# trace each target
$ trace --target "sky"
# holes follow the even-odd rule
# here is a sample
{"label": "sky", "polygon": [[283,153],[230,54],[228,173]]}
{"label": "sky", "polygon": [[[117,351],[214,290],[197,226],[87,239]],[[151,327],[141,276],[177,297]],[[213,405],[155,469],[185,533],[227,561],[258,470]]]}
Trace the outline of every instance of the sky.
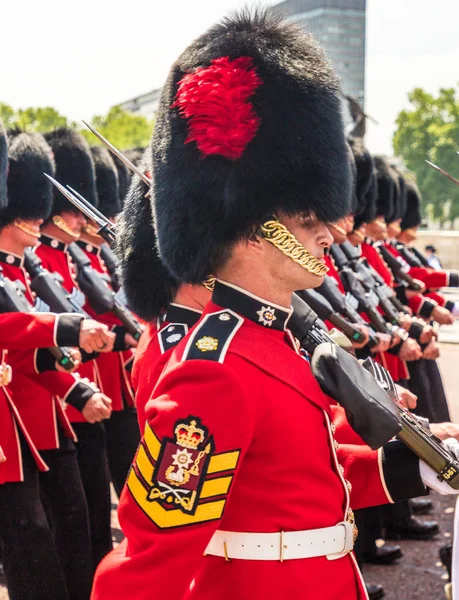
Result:
{"label": "sky", "polygon": [[[253,3],[249,0],[143,0],[129,1],[81,0],[74,2],[51,0],[32,1],[8,0],[2,3],[0,18],[0,101],[17,108],[32,106],[52,106],[72,120],[88,119],[97,114],[104,114],[111,106],[162,86],[172,63],[189,42],[232,9]],[[366,140],[371,152],[390,154],[394,122],[398,111],[408,106],[407,93],[415,87],[422,87],[433,94],[443,87],[454,87],[459,80],[459,38],[458,34],[459,4],[458,0],[367,0],[366,112],[378,121],[379,126],[370,124]]]}

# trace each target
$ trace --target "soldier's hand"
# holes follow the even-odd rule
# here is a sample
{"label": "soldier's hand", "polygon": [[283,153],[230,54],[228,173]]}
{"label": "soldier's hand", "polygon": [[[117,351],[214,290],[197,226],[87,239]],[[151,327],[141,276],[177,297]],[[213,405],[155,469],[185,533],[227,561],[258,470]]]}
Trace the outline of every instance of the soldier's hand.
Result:
{"label": "soldier's hand", "polygon": [[0,447],[0,463],[6,462],[6,457],[1,446]]}
{"label": "soldier's hand", "polygon": [[413,279],[413,281],[421,288],[416,292],[419,293],[423,293],[427,290],[426,289],[425,283],[418,279]]}
{"label": "soldier's hand", "polygon": [[127,348],[131,347],[135,348],[138,346],[138,342],[131,334],[127,333],[126,333],[124,337],[125,344]]}
{"label": "soldier's hand", "polygon": [[429,360],[433,360],[437,359],[440,355],[440,351],[439,346],[436,342],[432,340],[424,350],[423,353],[423,358]]}
{"label": "soldier's hand", "polygon": [[84,351],[90,354],[93,352],[108,352],[112,351],[115,338],[115,334],[109,331],[108,326],[91,319],[82,319],[80,329],[79,345]]}
{"label": "soldier's hand", "polygon": [[445,307],[436,306],[432,313],[432,318],[440,324],[443,325],[450,325],[454,323],[454,317],[451,312],[444,308]]}
{"label": "soldier's hand", "polygon": [[71,373],[77,370],[81,364],[82,360],[80,351],[76,348],[68,348],[68,352],[70,355],[74,364],[71,370],[65,368],[56,361],[56,370],[60,372],[67,373]]}
{"label": "soldier's hand", "polygon": [[385,352],[389,349],[391,342],[391,337],[389,334],[379,333],[379,332],[375,334],[379,341],[379,344],[373,348],[372,347],[372,352],[375,353],[381,352]]}
{"label": "soldier's hand", "polygon": [[412,324],[413,320],[411,316],[407,314],[402,313],[399,315],[399,319],[400,325],[405,331],[409,331],[410,328]]}
{"label": "soldier's hand", "polygon": [[363,341],[359,343],[352,341],[352,344],[353,348],[358,349],[363,348],[368,343],[369,339],[369,330],[368,326],[363,324],[357,323],[358,324],[353,324],[353,327],[358,330],[365,336]]}
{"label": "soldier's hand", "polygon": [[433,434],[441,440],[445,440],[449,438],[453,438],[459,441],[459,425],[455,423],[449,422],[444,422],[440,423],[430,423],[430,429]]}
{"label": "soldier's hand", "polygon": [[110,399],[104,393],[96,392],[89,399],[86,403],[82,411],[82,414],[89,423],[95,423],[110,418],[112,409],[111,407],[112,403]]}
{"label": "soldier's hand", "polygon": [[400,360],[410,362],[408,361],[412,361],[419,360],[422,356],[422,350],[418,343],[413,339],[409,338],[403,343],[400,350],[399,355]]}
{"label": "soldier's hand", "polygon": [[398,398],[398,404],[403,407],[410,410],[416,408],[417,402],[417,396],[405,388],[396,384],[395,386],[397,390]]}
{"label": "soldier's hand", "polygon": [[432,326],[428,325],[426,325],[423,329],[421,336],[419,338],[419,342],[422,344],[427,344],[433,339],[437,339],[438,335]]}

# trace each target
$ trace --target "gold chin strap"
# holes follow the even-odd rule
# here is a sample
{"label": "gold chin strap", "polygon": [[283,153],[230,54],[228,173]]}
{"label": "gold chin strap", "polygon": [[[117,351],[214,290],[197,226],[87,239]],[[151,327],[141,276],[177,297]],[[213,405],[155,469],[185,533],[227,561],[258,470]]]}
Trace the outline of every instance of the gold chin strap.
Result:
{"label": "gold chin strap", "polygon": [[79,239],[80,237],[80,233],[78,233],[71,229],[67,223],[64,218],[59,215],[55,215],[52,219],[53,224],[60,229],[65,233],[71,237],[75,239]]}
{"label": "gold chin strap", "polygon": [[211,292],[213,292],[215,286],[216,280],[216,278],[212,276],[209,276],[206,280],[202,282],[202,284],[205,288]]}
{"label": "gold chin strap", "polygon": [[352,232],[360,241],[360,242],[364,242],[365,238],[365,236],[361,231],[357,229]]}
{"label": "gold chin strap", "polygon": [[95,237],[99,237],[98,234],[98,229],[89,223],[86,223],[83,227],[83,232],[91,236]]}
{"label": "gold chin strap", "polygon": [[41,234],[42,233],[38,232],[30,227],[26,222],[21,219],[16,219],[13,223],[13,225],[28,235],[29,235],[36,238],[36,239],[40,238]]}
{"label": "gold chin strap", "polygon": [[330,223],[330,226],[334,228],[339,233],[344,236],[347,236],[347,232],[341,227],[335,223]]}
{"label": "gold chin strap", "polygon": [[306,250],[287,228],[274,217],[262,225],[260,231],[262,237],[271,243],[284,254],[300,265],[309,272],[319,277],[323,277],[328,271],[328,267],[321,262]]}
{"label": "gold chin strap", "polygon": [[379,227],[384,228],[386,227],[386,223],[382,218],[378,218],[374,220],[374,223],[378,225]]}

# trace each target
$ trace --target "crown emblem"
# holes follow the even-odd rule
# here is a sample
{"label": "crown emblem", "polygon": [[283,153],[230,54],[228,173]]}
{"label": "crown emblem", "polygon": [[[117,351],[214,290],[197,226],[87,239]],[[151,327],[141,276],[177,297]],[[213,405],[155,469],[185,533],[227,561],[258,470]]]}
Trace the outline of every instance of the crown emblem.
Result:
{"label": "crown emblem", "polygon": [[177,440],[177,444],[183,447],[191,449],[196,449],[203,441],[205,437],[205,432],[202,428],[196,427],[196,420],[191,420],[189,424],[183,423],[179,423],[175,428],[174,432]]}

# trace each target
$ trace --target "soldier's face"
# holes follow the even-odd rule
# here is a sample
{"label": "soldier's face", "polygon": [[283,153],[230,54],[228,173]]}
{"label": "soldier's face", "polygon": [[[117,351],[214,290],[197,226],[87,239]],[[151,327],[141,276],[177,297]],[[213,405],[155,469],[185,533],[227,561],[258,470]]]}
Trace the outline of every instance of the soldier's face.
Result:
{"label": "soldier's face", "polygon": [[63,211],[61,214],[62,218],[64,219],[71,230],[76,234],[81,234],[85,225],[86,225],[87,221],[83,214],[79,212],[78,213],[71,211]]}
{"label": "soldier's face", "polygon": [[401,231],[400,225],[402,219],[399,219],[387,225],[387,229],[388,235],[391,238],[397,238]]}
{"label": "soldier's face", "polygon": [[[320,262],[325,263],[324,257],[325,251],[334,242],[333,237],[326,224],[319,221],[313,216],[290,216],[279,214],[279,220],[295,237],[306,250]],[[285,280],[286,285],[290,285],[292,290],[314,288],[320,286],[324,278],[311,273],[290,258],[286,256],[279,250],[273,247],[277,254],[276,258],[279,266],[279,277]]]}
{"label": "soldier's face", "polygon": [[346,219],[341,219],[333,224],[328,224],[328,228],[330,232],[333,237],[336,244],[340,244],[344,242],[347,238],[347,234],[348,232],[346,226]]}
{"label": "soldier's face", "polygon": [[30,246],[35,246],[40,236],[40,227],[43,223],[43,219],[26,220],[18,219],[12,225],[11,231],[16,243],[24,248],[24,249]]}
{"label": "soldier's face", "polygon": [[367,225],[367,235],[375,241],[379,241],[383,240],[387,238],[387,225],[382,217],[379,217]]}

